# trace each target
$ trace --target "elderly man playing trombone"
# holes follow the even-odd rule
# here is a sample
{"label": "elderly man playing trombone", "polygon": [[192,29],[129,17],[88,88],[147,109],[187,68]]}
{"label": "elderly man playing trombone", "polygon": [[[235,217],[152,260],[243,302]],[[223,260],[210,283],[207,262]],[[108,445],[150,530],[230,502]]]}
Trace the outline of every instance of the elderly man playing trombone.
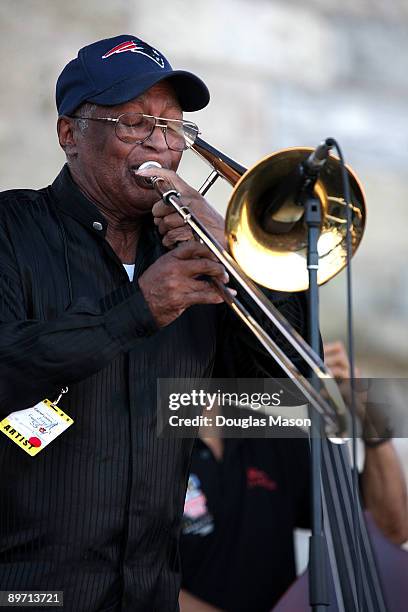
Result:
{"label": "elderly man playing trombone", "polygon": [[[149,179],[155,171],[138,169],[149,160],[161,165],[160,175],[170,180],[217,238],[223,241],[223,221],[198,194],[175,174],[184,150],[194,141],[199,129],[182,118],[183,111],[199,110],[210,98],[205,84],[189,72],[173,70],[162,54],[136,37],[124,35],[87,45],[63,70],[57,82],[58,138],[68,161],[51,186],[40,190],[12,190],[1,194],[0,253],[0,385],[2,477],[0,487],[0,582],[2,590],[53,592],[55,606],[63,605],[68,612],[144,611],[171,612],[177,610],[180,573],[178,542],[192,441],[156,437],[156,382],[158,378],[226,376],[280,376],[280,372],[230,314],[212,280],[221,288],[229,282],[223,266],[200,244],[159,199]],[[304,295],[277,295],[277,304],[301,333],[305,334]]]}
{"label": "elderly man playing trombone", "polygon": [[[174,214],[168,214],[147,177],[152,171],[139,172],[142,163],[155,160],[183,195],[183,202],[198,210],[202,221],[222,242],[223,220],[199,194],[175,175],[183,152],[194,140],[199,128],[183,119],[183,111],[199,110],[208,103],[209,93],[203,82],[191,73],[173,69],[161,53],[136,37],[124,35],[87,45],[63,70],[57,82],[58,138],[68,161],[51,186],[38,190],[12,190],[1,194],[0,253],[0,384],[2,477],[0,487],[0,583],[2,590],[55,593],[54,605],[61,605],[62,590],[64,610],[80,612],[137,611],[172,612],[177,609],[180,578],[178,543],[192,440],[158,438],[156,431],[156,384],[157,378],[264,375],[264,356],[254,341],[250,347],[211,279],[223,287],[229,280],[222,265],[182,226]],[[280,296],[281,307],[290,311],[303,333],[304,297]]]}

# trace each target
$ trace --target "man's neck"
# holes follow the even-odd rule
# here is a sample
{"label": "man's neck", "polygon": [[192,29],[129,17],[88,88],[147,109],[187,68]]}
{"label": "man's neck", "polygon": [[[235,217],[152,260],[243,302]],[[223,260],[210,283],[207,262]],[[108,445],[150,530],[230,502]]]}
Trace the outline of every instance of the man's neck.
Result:
{"label": "man's neck", "polygon": [[143,216],[134,216],[130,218],[122,211],[118,209],[110,202],[103,202],[93,196],[79,176],[70,167],[71,176],[79,188],[89,200],[93,202],[107,221],[108,225],[106,235],[106,239],[122,263],[134,263],[136,255],[136,250],[143,221]]}
{"label": "man's neck", "polygon": [[106,235],[106,239],[120,260],[124,263],[133,264],[135,261],[136,251],[141,229],[141,222],[137,223],[120,223],[118,224],[110,220],[108,215],[103,211],[101,210],[102,214],[108,219],[108,225]]}

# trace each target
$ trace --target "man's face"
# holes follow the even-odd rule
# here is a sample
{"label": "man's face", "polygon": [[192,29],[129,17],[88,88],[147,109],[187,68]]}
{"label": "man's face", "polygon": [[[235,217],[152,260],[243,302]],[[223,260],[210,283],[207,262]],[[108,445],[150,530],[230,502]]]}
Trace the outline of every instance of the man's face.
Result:
{"label": "man's face", "polygon": [[[156,127],[151,136],[141,144],[129,144],[121,141],[115,134],[115,123],[90,121],[83,135],[76,125],[76,153],[71,164],[71,169],[78,184],[93,199],[114,210],[118,210],[128,216],[137,216],[150,210],[155,202],[159,199],[157,193],[135,178],[134,172],[144,161],[157,161],[165,168],[177,170],[182,154],[168,148],[162,130]],[[164,81],[155,85],[139,97],[120,105],[108,107],[98,106],[92,116],[116,118],[126,112],[137,112],[172,119],[182,119],[182,111],[170,84]]]}

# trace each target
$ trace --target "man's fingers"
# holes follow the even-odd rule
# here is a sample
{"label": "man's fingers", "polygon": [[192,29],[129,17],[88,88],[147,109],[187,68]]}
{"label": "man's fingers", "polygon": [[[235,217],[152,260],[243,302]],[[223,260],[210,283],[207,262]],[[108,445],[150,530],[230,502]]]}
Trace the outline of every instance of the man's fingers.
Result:
{"label": "man's fingers", "polygon": [[174,207],[165,203],[163,200],[160,200],[154,204],[152,208],[152,213],[155,219],[160,219],[169,215],[173,215]]}
{"label": "man's fingers", "polygon": [[172,212],[169,210],[167,215],[160,217],[154,216],[154,223],[158,229],[158,231],[162,234],[174,228],[184,225],[185,223],[182,217],[176,212]]}
{"label": "man's fingers", "polygon": [[165,179],[178,191],[182,194],[188,196],[192,194],[198,193],[191,187],[172,170],[164,168],[147,168],[142,170],[139,170],[135,173],[139,176],[144,177],[150,177],[157,176],[161,177]]}
{"label": "man's fingers", "polygon": [[327,367],[332,371],[333,376],[337,377],[348,378],[350,374],[349,366],[348,362],[340,359],[332,359],[328,358],[330,359],[325,359],[325,363]]}
{"label": "man's fingers", "polygon": [[348,365],[348,360],[343,357],[345,356],[339,355],[330,355],[325,357],[325,362],[329,367],[333,367],[338,366],[347,367]]}
{"label": "man's fingers", "polygon": [[167,204],[162,201],[164,200],[160,200],[154,204],[152,208],[152,215],[153,213],[155,224],[158,219],[167,215],[171,214],[171,211],[174,210],[172,206]]}
{"label": "man's fingers", "polygon": [[224,302],[224,300],[220,293],[211,285],[213,284],[203,281],[196,281],[200,284],[200,289],[192,291],[187,297],[189,301],[189,305],[198,304],[219,304]]}
{"label": "man's fingers", "polygon": [[349,378],[350,374],[348,368],[345,368],[337,366],[328,366],[334,378],[339,379],[345,379]]}
{"label": "man's fingers", "polygon": [[184,227],[177,228],[168,232],[164,237],[162,241],[163,245],[168,248],[171,248],[180,242],[191,240],[193,239],[193,234],[191,229],[186,226],[182,226]]}
{"label": "man's fingers", "polygon": [[341,341],[336,341],[334,342],[324,343],[324,347],[325,363],[332,373],[335,378],[349,378],[350,374],[349,360],[344,345]]}
{"label": "man's fingers", "polygon": [[347,356],[346,350],[342,341],[336,341],[334,342],[325,342],[324,345],[324,353],[326,357],[330,355],[336,355],[341,354]]}
{"label": "man's fingers", "polygon": [[207,258],[202,258],[198,259],[193,259],[187,262],[182,262],[185,269],[185,274],[192,277],[196,276],[205,275],[217,278],[221,281],[225,283],[229,281],[229,277],[222,264]]}
{"label": "man's fingers", "polygon": [[162,218],[155,217],[154,222],[160,234],[163,235],[167,232],[179,227],[182,227],[187,225],[179,214],[177,213],[170,214]]}
{"label": "man's fingers", "polygon": [[211,254],[207,247],[196,240],[190,240],[192,241],[187,241],[181,244],[175,249],[172,252],[172,256],[185,260],[185,259],[202,258],[210,258]]}

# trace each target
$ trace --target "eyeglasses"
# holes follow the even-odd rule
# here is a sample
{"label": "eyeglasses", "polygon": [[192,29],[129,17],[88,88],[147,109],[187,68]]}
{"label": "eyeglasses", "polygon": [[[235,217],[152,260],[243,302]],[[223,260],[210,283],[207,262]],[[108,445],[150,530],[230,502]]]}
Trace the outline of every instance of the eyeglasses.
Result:
{"label": "eyeglasses", "polygon": [[116,136],[122,141],[129,144],[141,144],[147,140],[152,134],[156,126],[162,129],[168,148],[172,150],[180,152],[187,149],[193,145],[199,133],[199,129],[197,125],[191,122],[182,120],[170,119],[148,115],[141,113],[125,113],[116,118],[104,117],[82,117],[74,115],[71,118],[114,123]]}

